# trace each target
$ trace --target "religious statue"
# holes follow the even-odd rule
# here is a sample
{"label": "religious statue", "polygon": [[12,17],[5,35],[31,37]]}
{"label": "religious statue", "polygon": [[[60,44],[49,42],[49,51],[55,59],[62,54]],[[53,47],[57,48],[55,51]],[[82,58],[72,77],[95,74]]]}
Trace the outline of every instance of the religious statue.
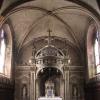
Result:
{"label": "religious statue", "polygon": [[73,85],[72,88],[72,93],[73,97],[78,97],[78,89],[77,85]]}
{"label": "religious statue", "polygon": [[45,84],[45,96],[48,97],[54,97],[55,93],[54,95],[54,82],[53,84],[52,80],[48,80]]}
{"label": "religious statue", "polygon": [[27,100],[27,88],[26,84],[23,84],[22,91],[22,100]]}

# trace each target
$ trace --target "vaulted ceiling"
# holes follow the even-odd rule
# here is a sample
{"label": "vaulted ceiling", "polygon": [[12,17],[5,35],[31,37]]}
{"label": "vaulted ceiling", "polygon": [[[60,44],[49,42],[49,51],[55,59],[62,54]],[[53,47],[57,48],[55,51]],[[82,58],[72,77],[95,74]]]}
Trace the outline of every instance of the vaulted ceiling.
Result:
{"label": "vaulted ceiling", "polygon": [[41,41],[41,37],[45,37],[48,36],[48,31],[50,28],[51,32],[51,36],[58,38],[58,40],[62,41],[66,41],[67,44],[78,49],[81,53],[84,49],[86,39],[86,35],[89,27],[91,23],[95,22],[94,20],[96,19],[94,15],[92,14],[90,10],[87,9],[87,7],[85,8],[82,6],[73,2],[65,0],[32,0],[18,5],[10,11],[9,12],[6,16],[8,22],[13,31],[13,34],[15,39],[16,45],[19,51],[24,47],[30,43],[32,41],[40,39]]}

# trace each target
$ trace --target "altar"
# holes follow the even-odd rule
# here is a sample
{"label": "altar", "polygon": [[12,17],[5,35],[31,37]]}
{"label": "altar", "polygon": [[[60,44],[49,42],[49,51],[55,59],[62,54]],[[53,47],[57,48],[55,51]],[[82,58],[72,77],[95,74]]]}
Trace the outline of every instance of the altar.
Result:
{"label": "altar", "polygon": [[62,98],[60,97],[42,97],[38,98],[38,100],[62,100]]}

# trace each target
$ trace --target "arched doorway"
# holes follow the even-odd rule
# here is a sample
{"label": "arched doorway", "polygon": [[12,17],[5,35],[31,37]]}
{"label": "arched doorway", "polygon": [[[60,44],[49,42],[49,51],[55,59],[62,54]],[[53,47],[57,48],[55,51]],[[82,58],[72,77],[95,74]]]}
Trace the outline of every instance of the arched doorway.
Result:
{"label": "arched doorway", "polygon": [[[49,85],[51,87],[51,91],[53,90],[53,93],[52,94],[48,94],[49,95],[53,96],[57,97],[55,96],[62,97],[64,96],[63,92],[59,92],[63,89],[64,92],[64,85],[63,76],[62,72],[58,69],[53,67],[46,67],[42,69],[38,72],[36,86],[36,90],[38,90],[37,97],[42,97],[46,96],[48,90],[48,87],[50,91],[50,88],[46,85]],[[53,85],[54,83],[54,87],[53,87],[49,84],[51,84],[51,81]],[[48,92],[49,93],[51,92],[49,92]]]}

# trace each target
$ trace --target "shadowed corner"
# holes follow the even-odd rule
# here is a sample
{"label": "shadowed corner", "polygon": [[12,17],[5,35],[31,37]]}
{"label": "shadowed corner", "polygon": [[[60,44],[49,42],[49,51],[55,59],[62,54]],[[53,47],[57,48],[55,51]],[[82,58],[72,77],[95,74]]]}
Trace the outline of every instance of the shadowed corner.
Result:
{"label": "shadowed corner", "polygon": [[96,0],[99,7],[100,10],[100,0]]}
{"label": "shadowed corner", "polygon": [[0,10],[2,5],[3,4],[3,0],[0,0]]}

